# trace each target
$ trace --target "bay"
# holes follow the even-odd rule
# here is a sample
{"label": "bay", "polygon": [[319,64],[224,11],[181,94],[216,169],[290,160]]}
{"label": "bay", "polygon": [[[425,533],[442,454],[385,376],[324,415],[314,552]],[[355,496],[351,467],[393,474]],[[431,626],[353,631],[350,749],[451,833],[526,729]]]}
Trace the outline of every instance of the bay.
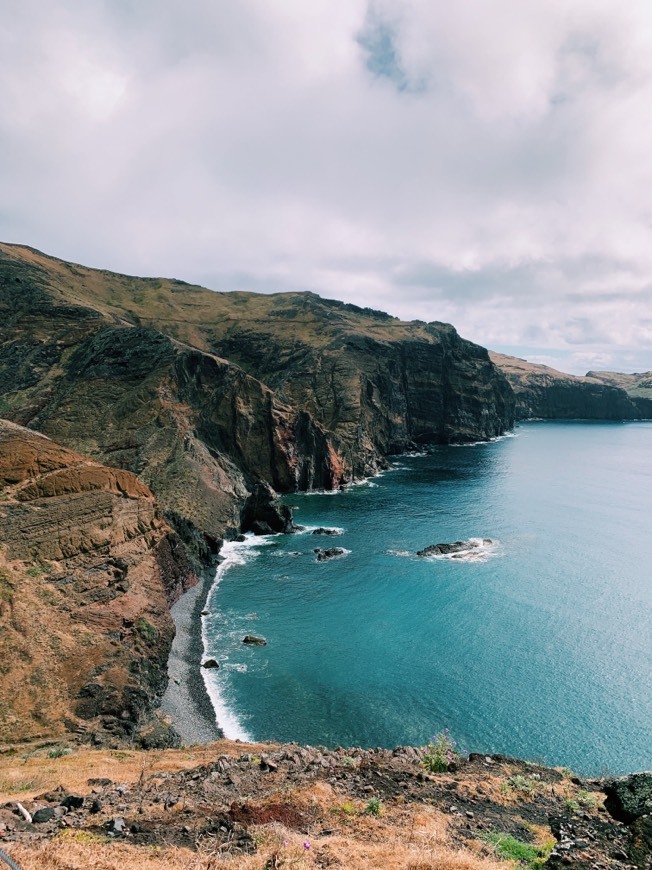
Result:
{"label": "bay", "polygon": [[[627,772],[652,767],[652,572],[650,568],[652,497],[652,424],[532,423],[519,426],[514,437],[475,446],[435,447],[426,455],[393,458],[390,472],[338,494],[301,494],[286,498],[306,532],[228,544],[203,624],[206,653],[221,661],[221,669],[203,674],[226,736],[333,746],[421,745],[445,727],[469,751],[496,752],[568,767],[586,775]],[[498,543],[477,551],[473,560],[417,557],[415,552],[432,543],[487,537]],[[318,563],[314,548],[336,546],[350,552],[338,558]],[[242,645],[244,634],[262,635],[268,642],[263,648]],[[343,529],[336,538],[311,534],[319,526]]]}

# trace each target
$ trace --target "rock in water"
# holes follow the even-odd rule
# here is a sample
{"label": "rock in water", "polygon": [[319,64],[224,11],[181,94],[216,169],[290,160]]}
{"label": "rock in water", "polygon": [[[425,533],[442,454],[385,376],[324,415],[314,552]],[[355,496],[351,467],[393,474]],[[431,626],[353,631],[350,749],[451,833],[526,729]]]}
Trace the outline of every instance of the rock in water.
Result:
{"label": "rock in water", "polygon": [[320,527],[312,531],[313,536],[314,535],[339,536],[343,533],[340,530],[335,528],[330,528]]}
{"label": "rock in water", "polygon": [[267,641],[264,638],[252,635],[246,635],[243,639],[243,643],[248,645],[261,646],[267,645]]}
{"label": "rock in water", "polygon": [[336,547],[332,547],[334,548],[322,549],[318,548],[313,551],[317,554],[317,561],[324,561],[340,556],[344,555],[346,551],[342,548]]}
{"label": "rock in water", "polygon": [[286,506],[281,504],[275,492],[267,483],[258,482],[247,499],[241,513],[240,522],[242,533],[252,531],[257,535],[262,535],[276,533],[290,533],[295,531],[291,510]]}
{"label": "rock in water", "polygon": [[218,662],[214,658],[210,658],[203,662],[202,667],[208,669],[218,669],[220,666]]}

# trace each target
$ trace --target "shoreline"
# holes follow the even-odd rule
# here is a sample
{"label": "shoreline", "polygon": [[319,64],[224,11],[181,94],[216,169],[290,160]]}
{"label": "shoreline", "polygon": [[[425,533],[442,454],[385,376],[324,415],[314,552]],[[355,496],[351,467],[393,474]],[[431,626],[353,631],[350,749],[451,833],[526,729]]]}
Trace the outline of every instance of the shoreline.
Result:
{"label": "shoreline", "polygon": [[214,581],[218,562],[201,573],[198,583],[182,595],[170,608],[176,631],[168,659],[168,685],[161,701],[159,709],[170,720],[172,727],[186,745],[209,743],[225,737],[216,720],[216,713],[206,689],[201,670],[201,663],[204,657],[201,616]]}

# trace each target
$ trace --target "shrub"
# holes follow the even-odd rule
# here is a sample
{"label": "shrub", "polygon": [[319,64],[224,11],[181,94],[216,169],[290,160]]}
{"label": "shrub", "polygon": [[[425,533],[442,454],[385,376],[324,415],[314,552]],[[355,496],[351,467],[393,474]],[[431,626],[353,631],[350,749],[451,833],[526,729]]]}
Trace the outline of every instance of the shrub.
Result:
{"label": "shrub", "polygon": [[432,737],[430,741],[424,750],[423,766],[430,772],[445,772],[453,763],[457,762],[460,757],[456,747],[456,742],[451,736],[448,729],[445,730]]}
{"label": "shrub", "polygon": [[518,862],[531,870],[537,870],[543,866],[547,860],[553,847],[553,841],[542,846],[523,842],[504,832],[492,831],[481,835],[481,839],[491,845],[499,858]]}
{"label": "shrub", "polygon": [[381,816],[382,809],[381,800],[378,798],[371,798],[368,802],[366,808],[365,813],[370,815],[377,816]]}

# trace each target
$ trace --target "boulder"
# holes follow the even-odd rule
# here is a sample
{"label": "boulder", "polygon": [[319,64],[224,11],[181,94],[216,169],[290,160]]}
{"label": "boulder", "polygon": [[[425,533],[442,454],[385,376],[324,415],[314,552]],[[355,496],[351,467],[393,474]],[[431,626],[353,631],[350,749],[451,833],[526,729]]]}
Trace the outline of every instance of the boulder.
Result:
{"label": "boulder", "polygon": [[240,522],[242,533],[253,531],[256,535],[276,533],[292,533],[295,529],[290,508],[281,504],[278,497],[274,491],[267,483],[260,481],[254,485],[251,493],[247,499],[241,513]]}
{"label": "boulder", "polygon": [[264,638],[252,635],[246,635],[243,639],[243,643],[248,645],[261,646],[265,645],[268,643]]}
{"label": "boulder", "polygon": [[202,667],[208,669],[218,669],[220,666],[218,662],[214,658],[210,658],[203,662]]}
{"label": "boulder", "polygon": [[328,560],[345,554],[345,549],[337,547],[322,549],[318,548],[313,551],[317,554],[317,561],[319,562]]}
{"label": "boulder", "polygon": [[652,772],[641,772],[613,780],[605,785],[604,790],[606,795],[605,806],[613,818],[626,823],[630,823],[641,817],[652,813]]}
{"label": "boulder", "polygon": [[317,535],[338,536],[342,534],[339,529],[320,527],[312,531],[312,535]]}

